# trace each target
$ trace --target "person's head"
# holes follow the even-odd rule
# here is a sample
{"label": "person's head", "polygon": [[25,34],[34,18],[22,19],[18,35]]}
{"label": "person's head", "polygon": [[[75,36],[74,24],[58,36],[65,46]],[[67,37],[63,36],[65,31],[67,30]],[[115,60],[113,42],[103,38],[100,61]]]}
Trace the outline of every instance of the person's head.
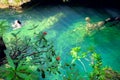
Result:
{"label": "person's head", "polygon": [[91,18],[90,20],[90,17],[87,17],[85,18],[86,22],[90,22]]}
{"label": "person's head", "polygon": [[15,20],[15,24],[20,24],[22,23],[18,20]]}
{"label": "person's head", "polygon": [[21,24],[21,23],[18,19],[18,23]]}

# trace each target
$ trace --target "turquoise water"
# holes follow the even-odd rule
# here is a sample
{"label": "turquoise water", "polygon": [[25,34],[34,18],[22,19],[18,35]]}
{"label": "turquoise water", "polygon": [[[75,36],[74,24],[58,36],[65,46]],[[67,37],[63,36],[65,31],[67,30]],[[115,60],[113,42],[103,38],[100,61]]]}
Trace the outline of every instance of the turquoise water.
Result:
{"label": "turquoise water", "polygon": [[[93,47],[97,53],[101,54],[104,67],[105,65],[109,66],[113,68],[113,70],[119,71],[120,73],[120,67],[119,62],[120,64],[120,57],[119,59],[120,53],[120,30],[113,27],[107,27],[100,31],[93,32],[92,35],[84,35],[86,34],[85,27],[86,22],[85,22],[84,18],[87,16],[91,17],[93,21],[97,22],[98,21],[103,20],[111,16],[119,16],[120,11],[119,11],[116,9],[111,8],[97,9],[81,7],[77,7],[59,6],[48,6],[44,7],[34,7],[30,9],[26,9],[21,13],[14,12],[13,10],[0,10],[0,20],[7,20],[9,25],[17,19],[18,19],[22,22],[23,26],[21,29],[13,31],[11,27],[10,26],[10,30],[5,34],[3,35],[5,36],[4,38],[9,40],[10,34],[12,32],[22,31],[20,33],[21,38],[23,36],[27,36],[32,37],[34,32],[45,31],[47,32],[47,36],[46,36],[49,41],[52,41],[55,47],[56,52],[61,56],[61,64],[67,63],[71,63],[72,59],[70,52],[71,48],[79,46],[81,47],[83,52],[88,50],[88,48]],[[82,66],[80,62],[79,61],[75,61],[75,62],[77,66],[75,70],[79,70],[79,71],[83,77],[87,77],[88,76],[84,75],[85,71],[84,71]],[[85,64],[87,71],[87,73],[91,71],[90,65],[90,62],[84,59],[81,60],[85,63]],[[33,27],[33,25],[40,25],[34,31],[30,30],[32,31],[27,30]],[[54,77],[50,77],[46,80],[55,80],[55,79],[60,77],[59,75]],[[66,71],[61,69],[61,71],[65,74],[67,74]],[[116,25],[119,26],[120,26],[120,25]],[[5,37],[8,36],[7,38]],[[89,60],[89,55],[88,58]]]}

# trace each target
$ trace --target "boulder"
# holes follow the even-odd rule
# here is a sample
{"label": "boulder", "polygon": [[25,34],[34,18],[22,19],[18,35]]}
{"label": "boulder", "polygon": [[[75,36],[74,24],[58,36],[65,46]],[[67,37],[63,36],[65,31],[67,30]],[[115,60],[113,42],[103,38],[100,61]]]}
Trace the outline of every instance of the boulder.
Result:
{"label": "boulder", "polygon": [[0,7],[1,9],[8,8],[16,8],[16,9],[21,7],[24,3],[30,2],[32,0],[0,0]]}

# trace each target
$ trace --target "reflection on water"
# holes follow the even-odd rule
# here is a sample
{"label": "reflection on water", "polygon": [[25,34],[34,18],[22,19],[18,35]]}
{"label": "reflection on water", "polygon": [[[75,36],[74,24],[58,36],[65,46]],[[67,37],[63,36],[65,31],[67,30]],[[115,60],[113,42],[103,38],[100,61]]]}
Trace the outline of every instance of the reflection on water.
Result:
{"label": "reflection on water", "polygon": [[[86,34],[85,27],[85,23],[84,18],[87,16],[89,16],[93,18],[93,21],[98,21],[106,18],[112,16],[118,16],[119,12],[115,9],[97,9],[99,10],[89,8],[75,7],[60,6],[52,7],[48,6],[50,7],[35,8],[23,11],[23,13],[17,13],[13,11],[5,10],[0,10],[0,19],[3,19],[8,21],[10,26],[15,19],[19,19],[22,23],[24,26],[24,27],[18,30],[12,31],[14,30],[10,30],[8,33],[4,34],[5,38],[5,39],[9,40],[10,36],[11,36],[10,33],[20,31],[20,36],[27,36],[32,37],[34,32],[45,31],[47,31],[48,35],[46,36],[49,40],[53,41],[57,53],[59,53],[62,57],[62,63],[69,62],[71,62],[72,59],[69,54],[72,47],[81,46],[83,50],[83,51],[88,49],[90,47],[94,47],[97,53],[101,54],[102,56],[104,66],[105,65],[111,66],[114,70],[120,71],[120,66],[119,64],[120,60],[119,55],[120,57],[120,49],[119,51],[120,43],[120,34],[118,29],[112,27],[110,28],[105,28],[104,30],[97,32],[93,33],[92,35],[88,36],[84,35]],[[79,69],[82,74],[83,70],[79,61],[75,61],[76,65],[77,63],[77,68]],[[90,71],[89,66],[89,62],[82,59],[82,61],[87,64],[85,64],[87,71]],[[33,31],[32,28],[35,28]]]}

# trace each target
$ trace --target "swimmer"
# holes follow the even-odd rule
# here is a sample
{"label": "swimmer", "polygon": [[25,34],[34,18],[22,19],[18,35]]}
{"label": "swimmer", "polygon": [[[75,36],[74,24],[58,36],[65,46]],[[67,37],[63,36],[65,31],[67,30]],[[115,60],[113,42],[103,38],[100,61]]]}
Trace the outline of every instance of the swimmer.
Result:
{"label": "swimmer", "polygon": [[13,30],[15,30],[21,28],[22,26],[21,22],[19,20],[15,20],[13,24],[12,23]]}
{"label": "swimmer", "polygon": [[94,26],[93,25],[91,22],[91,21],[90,17],[86,17],[85,19],[86,21],[86,30],[89,31],[87,30],[92,30]]}
{"label": "swimmer", "polygon": [[115,25],[119,23],[120,23],[120,17],[118,15],[117,17],[113,17],[105,19],[106,20],[95,22],[97,23],[92,23],[90,17],[86,17],[85,19],[86,23],[86,31],[89,32],[95,30],[99,30],[103,29],[105,24],[110,23],[112,23],[112,25],[108,27],[110,27]]}
{"label": "swimmer", "polygon": [[100,21],[95,23],[91,23],[91,21],[90,17],[86,17],[85,20],[87,24],[86,25],[87,27],[86,28],[87,32],[89,30],[96,30],[94,29],[100,30],[102,26],[103,26],[105,22],[104,21]]}

